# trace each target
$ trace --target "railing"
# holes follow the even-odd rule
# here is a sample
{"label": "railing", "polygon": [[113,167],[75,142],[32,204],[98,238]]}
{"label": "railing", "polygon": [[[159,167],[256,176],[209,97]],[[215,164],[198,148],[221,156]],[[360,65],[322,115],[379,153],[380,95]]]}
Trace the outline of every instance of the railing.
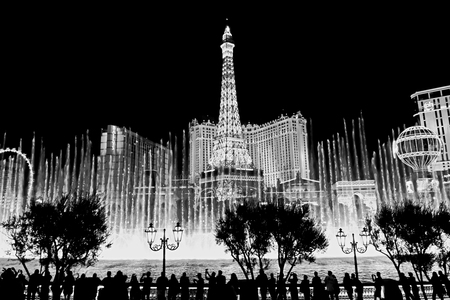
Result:
{"label": "railing", "polygon": [[[363,284],[363,299],[374,299],[375,288],[371,283]],[[425,282],[424,286],[425,292],[428,299],[431,299],[433,290],[431,284]],[[340,285],[339,299],[349,299],[346,291],[342,285]],[[189,299],[194,300],[196,295],[196,286],[189,286]],[[150,299],[156,299],[156,286],[152,284],[150,292]],[[205,284],[204,291],[204,299],[206,300],[208,292],[208,286],[209,285]],[[288,289],[289,287],[287,284],[287,299],[291,299],[290,293]],[[422,299],[424,299],[420,286],[418,284],[419,293]],[[49,296],[50,294],[49,300],[57,300],[56,298],[54,299],[50,291]],[[303,294],[299,292],[299,299],[304,299]],[[399,288],[404,296],[404,293],[401,285],[399,283]],[[313,289],[314,288],[310,287],[310,294],[313,295]],[[40,299],[38,291],[36,294],[36,299]],[[269,294],[267,291],[267,300],[271,299]],[[98,288],[98,292],[104,287],[101,285]],[[450,299],[448,295],[445,295],[444,299]],[[28,294],[25,286],[24,295]],[[178,294],[176,299],[180,299],[180,294]],[[63,294],[61,291],[61,299],[63,299]],[[132,289],[128,286],[128,292]],[[356,299],[356,294],[354,294],[354,299]],[[259,290],[258,291],[258,295],[260,295]],[[97,300],[99,293],[97,293]],[[166,292],[167,295],[167,289]]]}

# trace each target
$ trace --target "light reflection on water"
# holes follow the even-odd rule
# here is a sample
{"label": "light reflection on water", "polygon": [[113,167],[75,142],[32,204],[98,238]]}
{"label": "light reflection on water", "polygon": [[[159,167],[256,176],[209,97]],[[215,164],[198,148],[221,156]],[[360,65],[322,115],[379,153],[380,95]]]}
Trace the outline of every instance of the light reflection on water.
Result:
{"label": "light reflection on water", "polygon": [[[120,270],[130,278],[134,272],[139,276],[148,271],[152,273],[153,278],[159,276],[162,269],[162,260],[130,259],[122,260],[100,260],[95,266],[87,268],[73,268],[75,274],[79,274],[86,273],[87,277],[95,273],[101,278],[105,277],[107,271],[111,271],[113,275]],[[184,271],[191,280],[199,272],[204,274],[206,268],[210,272],[215,271],[222,270],[225,276],[229,279],[231,273],[236,273],[239,279],[245,278],[238,264],[230,259],[211,260],[187,259],[172,260],[166,259],[166,272],[168,277],[173,273],[178,279]],[[341,282],[345,272],[354,273],[354,267],[353,254],[347,257],[325,258],[317,258],[316,263],[305,263],[295,266],[293,270],[302,280],[304,274],[311,278],[316,270],[319,274],[322,280],[330,269]],[[397,279],[397,273],[391,263],[386,257],[380,256],[369,257],[367,256],[358,256],[358,269],[360,280],[363,282],[367,281],[371,282],[371,275],[380,271],[383,278],[388,278]],[[0,260],[0,269],[4,267],[14,267],[17,269],[24,269],[17,261],[9,260],[4,258]],[[271,264],[266,272],[268,275],[273,272],[276,276],[279,270],[276,260],[271,260]],[[30,272],[39,267],[36,261],[29,264]],[[403,273],[412,272],[412,268],[406,264],[402,269]],[[285,273],[289,270],[285,266]]]}

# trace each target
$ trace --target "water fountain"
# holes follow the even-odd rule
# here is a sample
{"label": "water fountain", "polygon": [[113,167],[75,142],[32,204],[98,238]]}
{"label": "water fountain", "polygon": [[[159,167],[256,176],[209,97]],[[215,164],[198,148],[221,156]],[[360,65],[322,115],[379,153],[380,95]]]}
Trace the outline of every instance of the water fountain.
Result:
{"label": "water fountain", "polygon": [[[181,248],[173,254],[173,258],[202,258],[227,257],[215,243],[213,236],[214,223],[224,211],[217,196],[200,189],[199,185],[189,185],[186,179],[179,178],[187,172],[177,171],[178,160],[183,160],[182,165],[186,165],[186,156],[175,157],[175,153],[184,153],[177,150],[174,143],[167,143],[166,152],[156,152],[157,160],[168,157],[169,167],[165,172],[170,180],[161,183],[160,176],[148,176],[143,166],[150,164],[150,169],[162,170],[159,165],[152,166],[151,153],[144,155],[143,160],[128,161],[114,169],[115,161],[106,161],[104,157],[92,155],[90,138],[86,135],[81,138],[81,145],[67,146],[65,154],[47,156],[43,144],[37,152],[34,138],[29,161],[24,154],[28,152],[19,145],[18,150],[5,149],[0,152],[0,192],[1,196],[0,221],[21,213],[32,200],[39,198],[43,201],[50,201],[54,198],[70,192],[97,194],[103,197],[110,215],[109,219],[115,245],[105,256],[113,258],[147,258],[148,254],[144,230],[152,220],[156,227],[172,228],[178,220],[186,230],[186,237]],[[393,154],[392,143],[394,132],[385,144],[378,143],[378,150],[369,158],[364,131],[364,121],[362,117],[357,120],[358,126],[352,125],[350,138],[344,121],[344,137],[337,134],[330,140],[319,143],[311,164],[315,169],[316,177],[310,187],[316,186],[316,190],[295,192],[295,182],[276,188],[264,188],[261,200],[284,198],[288,201],[303,201],[309,205],[314,216],[326,227],[334,246],[334,236],[340,226],[348,232],[359,232],[366,214],[373,214],[382,203],[394,203],[405,199],[418,197],[420,185],[409,186],[406,182],[417,180],[417,175],[402,164]],[[437,183],[432,195],[437,203],[449,201],[448,172],[432,172],[433,178]]]}

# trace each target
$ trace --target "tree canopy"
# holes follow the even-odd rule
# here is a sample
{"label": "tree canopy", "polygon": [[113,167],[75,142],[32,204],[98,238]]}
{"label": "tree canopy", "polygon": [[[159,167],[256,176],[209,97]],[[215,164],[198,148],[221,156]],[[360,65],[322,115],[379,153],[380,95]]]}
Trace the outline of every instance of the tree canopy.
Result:
{"label": "tree canopy", "polygon": [[365,222],[369,229],[375,249],[389,258],[400,275],[400,264],[409,262],[413,268],[421,284],[422,291],[424,291],[423,281],[425,276],[430,281],[429,273],[436,262],[440,263],[446,273],[449,262],[450,240],[450,210],[443,204],[437,209],[423,203],[416,203],[409,200],[407,200],[392,206],[383,205],[372,220],[368,217]]}
{"label": "tree canopy", "polygon": [[112,246],[107,241],[110,234],[107,224],[107,216],[102,200],[97,196],[79,196],[72,194],[54,200],[41,203],[31,202],[33,203],[21,216],[11,218],[1,224],[6,230],[12,247],[17,258],[25,265],[29,257],[40,257],[40,263],[48,268],[51,265],[55,266],[56,272],[63,272],[77,265],[92,266],[97,260],[103,246],[108,247]]}
{"label": "tree canopy", "polygon": [[260,203],[249,201],[237,206],[234,210],[227,210],[224,217],[217,222],[215,232],[216,242],[225,246],[226,250],[238,263],[247,279],[254,278],[254,269],[257,264],[261,270],[268,267],[268,261],[265,257],[272,249],[277,251],[277,260],[280,270],[280,274],[284,274],[284,269],[287,263],[291,266],[283,280],[289,276],[293,266],[304,261],[313,262],[315,259],[314,252],[323,251],[328,247],[328,242],[322,229],[310,215],[308,206],[294,205],[284,205],[273,203]]}

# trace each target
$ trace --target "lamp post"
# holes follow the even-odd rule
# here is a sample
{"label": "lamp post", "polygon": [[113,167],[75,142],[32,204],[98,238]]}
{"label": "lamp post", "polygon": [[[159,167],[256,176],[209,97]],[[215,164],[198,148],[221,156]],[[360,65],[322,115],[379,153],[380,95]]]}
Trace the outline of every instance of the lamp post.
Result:
{"label": "lamp post", "polygon": [[365,253],[369,244],[369,239],[370,235],[366,227],[365,226],[360,234],[360,235],[362,239],[364,247],[358,248],[357,246],[357,242],[355,242],[354,234],[352,232],[352,241],[350,242],[351,248],[348,248],[344,249],[346,236],[343,231],[341,227],[336,236],[338,243],[341,248],[342,251],[346,254],[354,253],[354,257],[355,273],[357,280],[358,278],[358,274],[357,261],[356,252],[361,253]]}
{"label": "lamp post", "polygon": [[178,221],[177,224],[173,230],[174,238],[176,244],[169,244],[168,242],[169,238],[166,238],[166,233],[165,235],[166,230],[164,227],[163,232],[163,236],[164,237],[160,238],[161,244],[156,244],[154,243],[157,231],[154,227],[152,222],[149,226],[145,231],[147,235],[147,240],[149,247],[152,251],[156,251],[163,250],[163,277],[165,277],[165,263],[166,249],[173,251],[178,248],[182,238],[183,230]]}

